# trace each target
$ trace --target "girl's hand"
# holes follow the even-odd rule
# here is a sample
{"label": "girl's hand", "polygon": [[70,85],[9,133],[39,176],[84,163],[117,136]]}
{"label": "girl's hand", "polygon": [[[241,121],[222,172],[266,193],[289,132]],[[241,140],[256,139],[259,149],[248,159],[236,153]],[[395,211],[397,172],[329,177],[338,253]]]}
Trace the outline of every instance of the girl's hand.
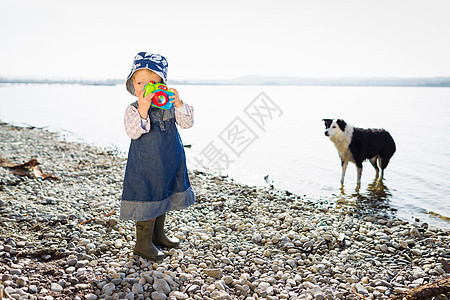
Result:
{"label": "girl's hand", "polygon": [[170,101],[169,102],[174,104],[177,108],[181,107],[183,104],[183,103],[179,97],[178,91],[174,88],[170,88],[174,93],[174,95],[169,97]]}
{"label": "girl's hand", "polygon": [[155,93],[151,93],[144,97],[144,95],[145,91],[143,89],[139,91],[135,91],[138,98],[138,111],[142,119],[146,119],[148,116],[148,111],[150,108],[152,102],[152,98],[154,94]]}

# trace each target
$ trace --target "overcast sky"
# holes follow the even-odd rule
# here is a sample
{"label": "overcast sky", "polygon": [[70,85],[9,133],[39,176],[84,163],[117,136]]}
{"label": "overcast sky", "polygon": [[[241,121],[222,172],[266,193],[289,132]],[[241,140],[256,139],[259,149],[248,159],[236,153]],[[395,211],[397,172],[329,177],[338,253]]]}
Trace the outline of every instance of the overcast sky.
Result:
{"label": "overcast sky", "polygon": [[228,79],[246,75],[316,77],[375,77],[390,76],[411,77],[450,76],[450,0],[309,0],[247,1],[243,0],[211,1],[190,0],[186,1],[81,0],[73,1],[37,0],[0,0],[0,76],[86,79],[123,78],[128,75],[133,57],[142,50],[165,55],[169,63],[169,80],[208,79]]}

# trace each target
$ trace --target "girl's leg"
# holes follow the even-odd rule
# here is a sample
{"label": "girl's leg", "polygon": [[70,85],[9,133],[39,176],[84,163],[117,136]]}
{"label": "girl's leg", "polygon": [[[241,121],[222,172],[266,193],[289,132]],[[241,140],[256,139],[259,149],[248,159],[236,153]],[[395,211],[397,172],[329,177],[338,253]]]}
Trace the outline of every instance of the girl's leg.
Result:
{"label": "girl's leg", "polygon": [[136,221],[136,242],[135,247],[133,252],[138,255],[144,258],[151,260],[160,259],[164,258],[164,255],[162,251],[158,250],[152,242],[153,238],[155,223],[156,219],[146,221]]}
{"label": "girl's leg", "polygon": [[165,218],[165,214],[162,215],[156,218],[154,227],[153,242],[156,246],[157,245],[169,248],[174,248],[179,246],[180,242],[179,240],[175,238],[171,238],[167,237],[164,231]]}

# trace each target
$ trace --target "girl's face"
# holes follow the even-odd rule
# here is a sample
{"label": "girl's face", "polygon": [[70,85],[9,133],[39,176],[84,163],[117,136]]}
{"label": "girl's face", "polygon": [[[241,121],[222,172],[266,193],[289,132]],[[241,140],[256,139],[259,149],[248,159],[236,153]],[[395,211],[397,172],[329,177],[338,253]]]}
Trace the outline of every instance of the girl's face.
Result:
{"label": "girl's face", "polygon": [[133,74],[132,78],[133,84],[135,91],[139,91],[143,89],[145,85],[151,81],[155,82],[156,83],[162,83],[162,79],[156,73],[151,71],[147,69],[140,69]]}

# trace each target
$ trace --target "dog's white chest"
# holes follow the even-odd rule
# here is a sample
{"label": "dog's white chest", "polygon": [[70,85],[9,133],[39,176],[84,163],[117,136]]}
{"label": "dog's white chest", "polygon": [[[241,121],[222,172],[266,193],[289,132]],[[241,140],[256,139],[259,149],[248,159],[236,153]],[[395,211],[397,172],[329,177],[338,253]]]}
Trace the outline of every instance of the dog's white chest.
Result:
{"label": "dog's white chest", "polygon": [[332,136],[334,137],[330,137],[330,139],[334,144],[339,154],[340,158],[344,161],[346,161],[355,162],[352,154],[349,148],[349,146],[351,142],[351,137],[344,136],[338,137]]}

